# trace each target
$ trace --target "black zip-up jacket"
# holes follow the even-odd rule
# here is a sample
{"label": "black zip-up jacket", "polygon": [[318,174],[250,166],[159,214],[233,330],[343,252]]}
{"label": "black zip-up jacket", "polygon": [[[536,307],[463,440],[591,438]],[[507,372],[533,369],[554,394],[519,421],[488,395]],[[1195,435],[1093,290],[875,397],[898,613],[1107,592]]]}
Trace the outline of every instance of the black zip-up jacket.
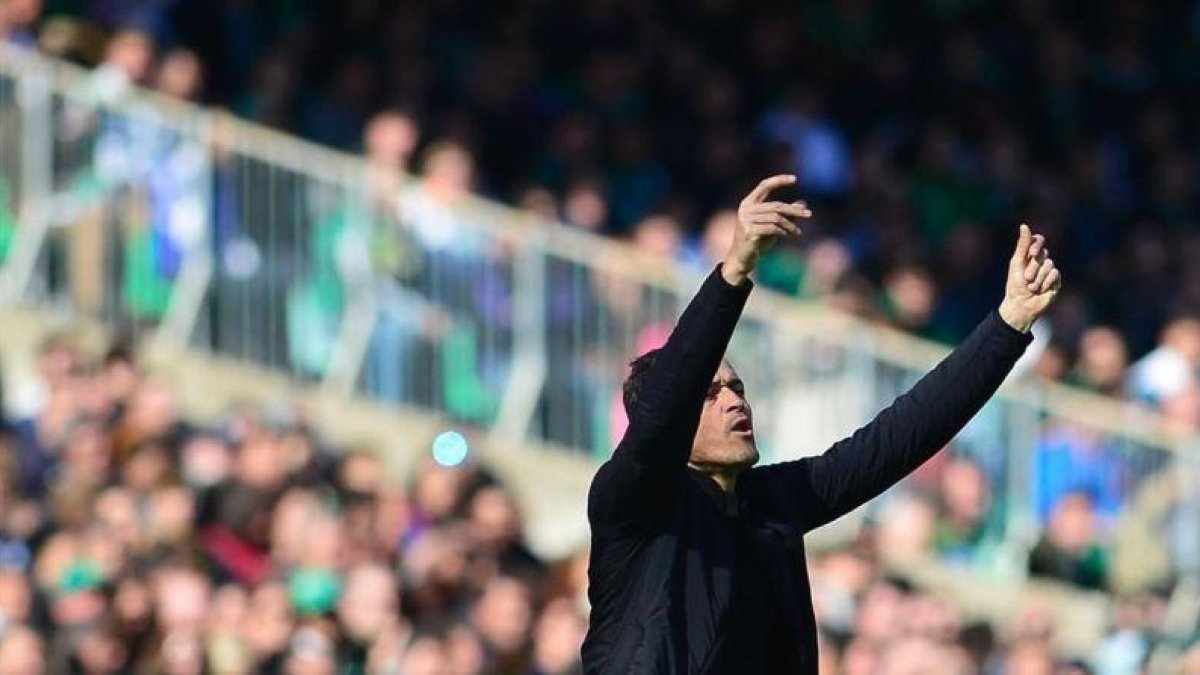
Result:
{"label": "black zip-up jacket", "polygon": [[705,397],[751,289],[750,281],[734,288],[722,279],[718,266],[689,304],[643,385],[624,438],[593,480],[587,507],[593,538],[589,571],[591,619],[582,654],[586,673],[817,673],[817,639],[803,546],[804,533],[842,516],[895,484],[942,448],[992,396],[1032,338],[1007,325],[994,310],[950,356],[867,425],[818,456],[748,470],[741,475],[732,494],[723,493],[712,479],[690,469],[687,463]]}

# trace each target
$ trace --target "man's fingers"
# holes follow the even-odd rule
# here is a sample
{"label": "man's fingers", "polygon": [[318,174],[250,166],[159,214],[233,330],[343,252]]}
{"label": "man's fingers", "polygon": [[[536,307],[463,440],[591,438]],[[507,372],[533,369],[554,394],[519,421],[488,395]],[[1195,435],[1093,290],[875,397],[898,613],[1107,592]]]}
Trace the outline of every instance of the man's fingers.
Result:
{"label": "man's fingers", "polygon": [[800,232],[800,227],[789,219],[785,219],[777,226],[785,233],[789,235],[798,235]]}
{"label": "man's fingers", "polygon": [[769,237],[798,234],[801,231],[799,227],[785,218],[781,218],[776,221],[757,222],[751,223],[751,233],[760,237]]}
{"label": "man's fingers", "polygon": [[1054,269],[1054,262],[1048,259],[1041,262],[1039,266],[1035,277],[1030,284],[1031,290],[1037,291],[1042,288],[1044,283],[1050,274]]}
{"label": "man's fingers", "polygon": [[796,179],[795,175],[785,174],[782,174],[769,177],[763,180],[746,196],[742,202],[743,205],[748,205],[757,204],[764,201],[769,193],[775,189],[794,183]]}
{"label": "man's fingers", "polygon": [[1028,251],[1028,257],[1036,258],[1043,252],[1045,239],[1044,235],[1037,234],[1033,236],[1033,240]]}
{"label": "man's fingers", "polygon": [[746,207],[743,212],[749,221],[769,219],[770,215],[779,214],[789,218],[803,219],[812,217],[812,211],[804,201],[798,201],[790,204],[781,202],[766,202]]}
{"label": "man's fingers", "polygon": [[784,216],[778,213],[770,211],[763,211],[765,212],[751,213],[744,218],[748,223],[755,224],[776,224],[782,220]]}
{"label": "man's fingers", "polygon": [[805,202],[799,201],[789,204],[783,204],[778,210],[779,213],[792,218],[803,219],[812,217],[812,212]]}
{"label": "man's fingers", "polygon": [[1040,267],[1041,262],[1037,260],[1029,260],[1025,265],[1023,275],[1023,277],[1026,282],[1031,284],[1035,279]]}
{"label": "man's fingers", "polygon": [[777,213],[767,213],[754,215],[749,222],[751,225],[761,229],[755,230],[757,234],[766,231],[771,234],[777,228],[781,228],[790,234],[795,234],[799,233],[799,228],[792,220]]}
{"label": "man's fingers", "polygon": [[1030,248],[1032,244],[1033,238],[1032,232],[1027,224],[1022,223],[1019,228],[1019,236],[1015,253],[1013,258],[1018,261],[1025,261],[1028,257]]}
{"label": "man's fingers", "polygon": [[799,232],[799,228],[789,220],[780,218],[780,220],[770,222],[754,223],[752,231],[755,234],[761,236],[774,236],[784,234],[795,234]]}
{"label": "man's fingers", "polygon": [[1047,292],[1053,290],[1057,290],[1061,284],[1061,273],[1056,267],[1050,271],[1039,292]]}
{"label": "man's fingers", "polygon": [[743,218],[750,223],[765,223],[774,224],[787,217],[779,211],[771,210],[750,210]]}

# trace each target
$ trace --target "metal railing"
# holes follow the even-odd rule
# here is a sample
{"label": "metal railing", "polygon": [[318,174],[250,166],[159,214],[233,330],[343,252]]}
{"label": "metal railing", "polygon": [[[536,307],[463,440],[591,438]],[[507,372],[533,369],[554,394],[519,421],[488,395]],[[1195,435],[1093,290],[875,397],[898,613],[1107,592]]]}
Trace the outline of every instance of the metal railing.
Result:
{"label": "metal railing", "polygon": [[[413,179],[381,192],[363,160],[122,85],[111,73],[89,71],[0,47],[0,289],[4,302],[34,304],[92,316],[151,338],[277,368],[335,391],[435,410],[454,422],[482,428],[505,440],[529,439],[601,459],[621,430],[619,386],[629,357],[662,339],[705,272],[646,258],[623,246],[467,195],[441,195]],[[733,341],[729,356],[750,388],[767,462],[819,451],[861,423],[916,381],[946,350],[893,331],[766,292],[757,292]],[[955,441],[956,451],[977,461],[1003,508],[1003,542],[1023,552],[1045,522],[1049,497],[1062,490],[1063,457],[1091,453],[1108,473],[1076,488],[1093,490],[1103,512],[1119,510],[1143,478],[1167,471],[1177,448],[1193,440],[1168,437],[1157,417],[1126,404],[1059,387],[1014,380]]]}

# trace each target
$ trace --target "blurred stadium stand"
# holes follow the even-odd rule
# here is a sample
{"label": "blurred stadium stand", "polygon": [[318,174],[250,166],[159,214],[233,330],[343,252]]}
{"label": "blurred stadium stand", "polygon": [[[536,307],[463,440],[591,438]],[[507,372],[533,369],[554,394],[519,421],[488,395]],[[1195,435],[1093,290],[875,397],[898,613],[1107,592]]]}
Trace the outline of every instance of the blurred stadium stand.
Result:
{"label": "blurred stadium stand", "polygon": [[[536,553],[569,562],[587,540],[582,511],[588,476],[622,431],[617,392],[629,357],[661,341],[704,269],[557,223],[548,214],[510,209],[471,194],[472,157],[452,142],[432,147],[420,178],[401,173],[387,158],[390,128],[360,159],[131,85],[112,63],[89,72],[11,45],[0,51],[0,293],[7,328],[0,334],[6,407],[11,419],[35,418],[46,410],[36,365],[46,355],[44,338],[67,324],[99,345],[119,336],[135,336],[145,364],[171,384],[187,419],[201,426],[217,425],[237,405],[285,403],[337,447],[374,447],[391,477],[437,475],[426,458],[432,437],[444,427],[467,430],[480,458],[519,496]],[[890,607],[904,596],[938,632],[946,597],[959,609],[951,623],[978,618],[1016,627],[1014,635],[991,636],[1011,647],[1004,659],[1053,635],[1058,653],[1112,664],[1140,648],[1167,661],[1196,638],[1195,594],[1200,577],[1200,451],[1192,418],[1037,378],[1042,352],[1030,356],[1002,392],[935,463],[875,503],[814,537],[819,613],[850,659],[855,638],[873,630],[843,606],[850,588],[860,593],[860,607]],[[751,390],[766,462],[820,451],[902,392],[944,353],[943,347],[816,302],[802,302],[765,290],[754,297],[729,355]],[[492,666],[514,656],[483,619],[471,625]],[[282,659],[305,654],[301,628],[325,629],[298,619],[291,646],[274,651]],[[478,593],[505,597],[489,577]],[[1130,630],[1143,642],[1120,652]],[[1095,333],[1096,353],[1105,353],[1105,334]],[[879,579],[884,567],[908,581]],[[440,646],[453,643],[453,630],[439,634]]]}

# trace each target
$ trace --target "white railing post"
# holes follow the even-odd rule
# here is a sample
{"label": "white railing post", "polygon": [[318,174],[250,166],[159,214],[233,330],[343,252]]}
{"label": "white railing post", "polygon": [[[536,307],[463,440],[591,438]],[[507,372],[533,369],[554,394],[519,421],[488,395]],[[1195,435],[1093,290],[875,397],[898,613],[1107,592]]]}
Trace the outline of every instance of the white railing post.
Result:
{"label": "white railing post", "polygon": [[1039,530],[1038,515],[1034,512],[1033,495],[1039,480],[1035,455],[1042,433],[1041,413],[1043,404],[1040,387],[1022,385],[1019,389],[1023,395],[1007,400],[1004,423],[1006,430],[1006,479],[1004,487],[1005,523],[1005,540],[1011,549],[1007,552],[1014,559],[1023,559],[1034,544]]}
{"label": "white railing post", "polygon": [[[0,300],[11,303],[21,302],[30,288],[37,265],[51,222],[52,200],[53,116],[52,101],[52,69],[45,63],[32,58],[18,57],[24,62],[15,77],[21,133],[20,146],[20,188],[17,213],[18,226],[15,235],[9,261],[0,278]],[[14,53],[12,49],[5,49],[5,58],[13,57]]]}
{"label": "white railing post", "polygon": [[1177,484],[1177,505],[1175,527],[1175,555],[1179,577],[1200,585],[1200,438],[1193,434],[1187,440],[1180,444],[1173,460]]}
{"label": "white railing post", "polygon": [[546,254],[544,243],[548,224],[540,223],[539,229],[531,232],[530,239],[515,261],[513,270],[514,300],[513,358],[511,371],[491,434],[496,439],[511,441],[525,438],[536,413],[538,402],[545,385],[547,369],[545,298]]}
{"label": "white railing post", "polygon": [[367,359],[380,314],[373,260],[371,252],[376,235],[375,207],[369,190],[370,180],[364,166],[346,171],[341,184],[344,190],[343,207],[354,213],[360,213],[365,220],[361,225],[362,231],[342,235],[355,237],[349,260],[343,261],[340,276],[344,293],[344,302],[337,334],[322,381],[322,390],[332,395],[345,397],[352,396]]}
{"label": "white railing post", "polygon": [[194,112],[193,123],[188,127],[189,142],[197,143],[203,177],[199,184],[197,199],[203,206],[201,232],[201,238],[195,242],[187,253],[174,284],[169,307],[155,334],[155,339],[165,346],[177,349],[186,349],[192,337],[210,287],[214,270],[214,202],[216,174],[213,145],[213,123],[211,114]]}
{"label": "white railing post", "polygon": [[1193,642],[1196,628],[1200,623],[1200,435],[1193,434],[1177,445],[1170,470],[1175,478],[1176,506],[1173,519],[1167,535],[1173,546],[1172,554],[1175,564],[1176,584],[1167,604],[1161,626],[1161,637],[1150,658],[1148,673],[1170,672],[1169,667],[1176,665],[1181,655]]}
{"label": "white railing post", "polygon": [[323,389],[332,394],[345,397],[353,395],[357,381],[367,357],[377,318],[377,307],[370,289],[356,289],[351,290],[351,295],[345,307],[338,335],[322,385]]}

